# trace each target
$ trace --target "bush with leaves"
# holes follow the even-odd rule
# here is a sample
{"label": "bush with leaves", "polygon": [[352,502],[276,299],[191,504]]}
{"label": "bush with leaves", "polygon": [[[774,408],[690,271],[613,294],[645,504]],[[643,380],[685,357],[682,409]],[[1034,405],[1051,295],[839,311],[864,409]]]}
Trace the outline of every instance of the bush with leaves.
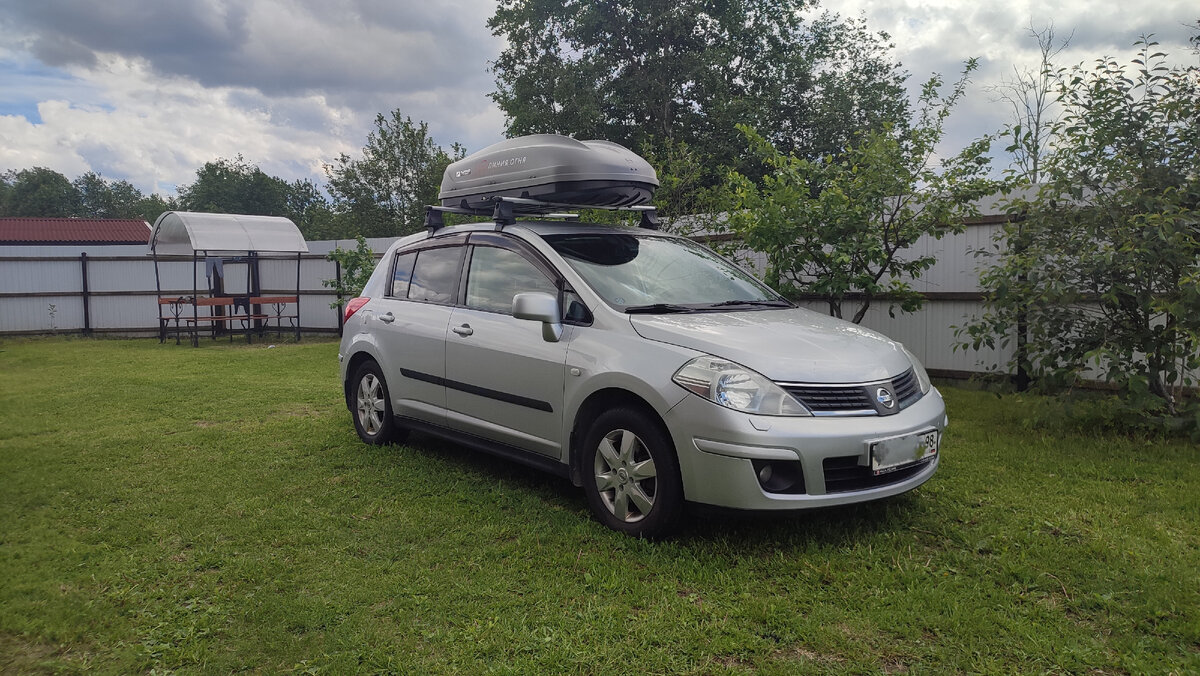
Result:
{"label": "bush with leaves", "polygon": [[1063,114],[1043,166],[1042,183],[1024,191],[1007,206],[1014,219],[1002,232],[993,252],[994,264],[982,273],[981,282],[987,292],[986,312],[958,331],[964,346],[976,347],[1005,345],[1020,314],[1028,328],[1028,368],[1036,383],[1048,387],[1070,385],[1093,368],[1106,381],[1118,386],[1129,408],[1146,416],[1181,414],[1183,388],[1194,383],[1200,358],[1200,68],[1169,65],[1152,40],[1143,37],[1130,64],[1102,58],[1089,69],[1079,66],[1057,72],[1058,98]]}
{"label": "bush with leaves", "polygon": [[[939,237],[963,229],[965,219],[978,213],[973,202],[995,190],[995,183],[987,178],[989,138],[976,141],[956,155],[938,162],[937,147],[944,137],[944,123],[963,92],[976,63],[972,60],[948,95],[941,95],[942,80],[935,76],[922,87],[918,118],[912,123],[864,133],[842,155],[810,160],[782,153],[750,127],[740,127],[770,169],[759,184],[740,174],[731,174],[729,227],[744,247],[767,255],[767,282],[786,295],[817,295],[828,304],[830,314],[860,323],[875,300],[887,299],[889,310],[915,311],[924,299],[910,284],[935,262],[935,257],[914,255],[910,248],[923,236]],[[850,313],[844,305],[858,303]]]}
{"label": "bush with leaves", "polygon": [[359,235],[356,239],[357,245],[355,249],[344,249],[339,246],[327,255],[327,259],[336,262],[340,265],[340,278],[323,280],[323,285],[328,288],[334,288],[338,299],[330,304],[331,309],[344,305],[347,299],[359,296],[374,270],[376,262],[373,252],[363,236]]}

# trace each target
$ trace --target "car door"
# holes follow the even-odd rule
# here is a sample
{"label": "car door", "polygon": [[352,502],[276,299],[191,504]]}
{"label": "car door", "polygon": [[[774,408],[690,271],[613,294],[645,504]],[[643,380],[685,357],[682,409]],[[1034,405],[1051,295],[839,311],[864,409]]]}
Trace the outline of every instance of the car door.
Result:
{"label": "car door", "polygon": [[565,361],[572,330],[569,326],[559,342],[545,342],[539,322],[514,318],[511,313],[514,294],[537,291],[560,295],[560,282],[550,266],[510,237],[493,233],[474,233],[471,237],[462,286],[462,304],[452,313],[447,340],[447,415],[450,426],[490,439],[555,457],[561,457]]}
{"label": "car door", "polygon": [[392,264],[392,279],[385,298],[376,304],[376,314],[369,320],[376,323],[376,333],[383,355],[383,368],[395,414],[444,425],[446,401],[445,378],[447,329],[456,299],[466,237],[459,236],[426,242],[421,247],[398,251]]}

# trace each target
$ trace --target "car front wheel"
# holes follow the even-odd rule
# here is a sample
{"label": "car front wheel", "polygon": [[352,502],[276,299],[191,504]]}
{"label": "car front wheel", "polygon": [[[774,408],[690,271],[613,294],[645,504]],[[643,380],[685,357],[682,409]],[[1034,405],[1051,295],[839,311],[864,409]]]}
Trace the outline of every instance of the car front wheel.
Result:
{"label": "car front wheel", "polygon": [[676,458],[669,436],[649,415],[638,409],[621,407],[604,412],[593,423],[585,441],[584,486],[590,508],[599,520],[612,529],[639,537],[651,538],[665,535],[676,525],[682,512],[683,498]]}

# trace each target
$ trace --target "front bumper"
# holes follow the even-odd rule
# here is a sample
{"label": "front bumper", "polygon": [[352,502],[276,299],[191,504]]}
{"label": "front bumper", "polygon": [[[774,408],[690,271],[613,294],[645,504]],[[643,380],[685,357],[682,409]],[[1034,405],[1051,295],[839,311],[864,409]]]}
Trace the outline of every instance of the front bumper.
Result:
{"label": "front bumper", "polygon": [[[947,424],[945,405],[936,388],[932,390],[906,409],[892,416],[832,417],[788,417],[754,416],[724,408],[697,396],[688,396],[668,412],[664,419],[675,442],[686,499],[698,503],[746,510],[796,510],[854,503],[878,499],[906,492],[927,481],[938,468],[941,452],[920,463],[888,476],[874,477],[869,470],[871,441],[936,429],[941,433]],[[803,471],[803,487],[786,493],[768,492],[760,485],[754,465],[755,461],[798,461]],[[861,474],[863,481],[838,481],[836,486],[827,486],[826,477],[843,476]]]}

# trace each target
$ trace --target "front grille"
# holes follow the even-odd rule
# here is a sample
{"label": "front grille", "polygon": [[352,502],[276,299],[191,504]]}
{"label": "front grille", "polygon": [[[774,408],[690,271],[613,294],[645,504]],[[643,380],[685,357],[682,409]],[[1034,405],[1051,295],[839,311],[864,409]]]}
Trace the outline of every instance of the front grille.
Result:
{"label": "front grille", "polygon": [[[780,384],[784,389],[816,415],[886,415],[898,412],[916,402],[922,396],[917,378],[912,368],[902,374],[891,379],[863,385],[836,385],[830,386],[807,384]],[[894,408],[889,409],[876,405],[874,399],[875,392],[880,386],[889,388],[897,404]]]}
{"label": "front grille", "polygon": [[880,475],[875,475],[870,468],[858,464],[859,456],[827,457],[823,462],[826,493],[841,493],[881,487],[901,482],[917,474],[925,468],[928,461],[924,461]]}
{"label": "front grille", "polygon": [[910,369],[903,374],[893,379],[892,382],[893,392],[901,410],[920,398],[921,394],[919,384],[913,369]]}
{"label": "front grille", "polygon": [[786,386],[786,390],[812,411],[817,412],[849,411],[856,410],[873,410],[873,406],[864,388],[860,386],[838,387]]}

